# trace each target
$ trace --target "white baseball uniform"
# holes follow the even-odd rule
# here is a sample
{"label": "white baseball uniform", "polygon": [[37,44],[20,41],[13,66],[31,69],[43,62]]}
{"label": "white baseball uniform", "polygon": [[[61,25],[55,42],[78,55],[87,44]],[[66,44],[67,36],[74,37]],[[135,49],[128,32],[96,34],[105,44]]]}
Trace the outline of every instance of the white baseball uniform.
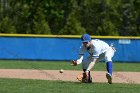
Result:
{"label": "white baseball uniform", "polygon": [[[87,68],[90,63],[91,62],[92,62],[94,58],[98,58],[98,62],[99,61],[103,59],[105,59],[105,63],[106,62],[112,61],[112,57],[113,57],[115,51],[114,50],[114,49],[105,42],[101,40],[97,39],[93,39],[95,40],[91,40],[91,44],[90,48],[87,48],[82,45],[81,46],[79,52],[79,59],[77,60],[77,64],[80,64],[82,62],[83,69],[87,69]],[[87,52],[90,54],[83,62],[83,57],[86,52]]]}

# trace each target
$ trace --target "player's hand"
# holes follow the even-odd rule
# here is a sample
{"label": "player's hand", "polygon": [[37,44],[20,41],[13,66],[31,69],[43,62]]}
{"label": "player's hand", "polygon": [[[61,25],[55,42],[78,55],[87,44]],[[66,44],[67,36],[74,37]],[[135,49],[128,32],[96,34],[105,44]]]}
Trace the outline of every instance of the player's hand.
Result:
{"label": "player's hand", "polygon": [[72,66],[76,66],[77,64],[78,63],[74,60],[72,60],[71,63]]}

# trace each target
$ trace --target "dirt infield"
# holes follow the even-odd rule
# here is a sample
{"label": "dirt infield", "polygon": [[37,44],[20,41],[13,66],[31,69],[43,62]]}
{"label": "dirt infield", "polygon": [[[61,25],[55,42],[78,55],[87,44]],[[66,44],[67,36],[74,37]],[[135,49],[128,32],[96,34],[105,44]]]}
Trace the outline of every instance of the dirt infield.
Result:
{"label": "dirt infield", "polygon": [[[0,69],[0,78],[13,78],[28,79],[32,79],[49,80],[54,80],[69,81],[78,82],[76,78],[77,76],[78,75],[82,73],[82,71],[73,71],[67,70],[63,72],[65,73],[59,73],[59,70],[43,70],[27,69]],[[113,83],[129,83],[140,84],[140,72],[114,72],[113,75]],[[93,78],[93,82],[107,82],[107,80],[105,76],[106,72],[104,71],[92,71],[91,74]]]}

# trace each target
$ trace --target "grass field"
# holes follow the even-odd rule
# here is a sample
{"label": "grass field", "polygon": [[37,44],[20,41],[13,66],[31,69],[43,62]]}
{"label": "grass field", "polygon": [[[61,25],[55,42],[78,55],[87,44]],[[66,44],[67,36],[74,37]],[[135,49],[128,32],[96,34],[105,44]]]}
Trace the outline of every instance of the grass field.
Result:
{"label": "grass field", "polygon": [[[0,63],[0,69],[4,68],[5,69],[9,69],[7,68],[14,69],[40,69],[55,70],[60,70],[61,68],[65,70],[81,70],[81,65],[79,65],[75,67],[76,66],[72,66],[71,67],[70,62],[63,62],[47,61],[18,61],[12,60],[14,61],[5,60],[1,60]],[[113,65],[113,71],[127,71],[136,72],[140,72],[140,63],[122,63],[114,62]],[[104,62],[100,62],[96,64],[94,68],[95,71],[105,71],[106,69],[105,63]]]}
{"label": "grass field", "polygon": [[38,80],[31,80],[15,79],[0,79],[0,93],[140,93],[140,85],[136,84],[112,84],[110,85],[106,83],[98,83],[88,84],[71,82],[57,81]]}
{"label": "grass field", "polygon": [[[1,78],[0,81],[0,93],[140,93],[140,84],[122,84],[114,83],[110,85],[111,84],[103,83],[97,83],[87,84],[76,82],[57,81],[41,80],[14,79],[5,79]],[[58,70],[62,68],[66,70],[81,70],[81,65],[80,65],[76,67],[72,67],[69,62],[49,62],[39,61],[41,62],[33,61],[15,61],[1,60],[0,63],[0,69],[6,69],[10,68],[15,69],[53,69]],[[138,63],[114,63],[113,66],[113,70],[116,71],[123,71],[140,72],[140,64]],[[105,63],[97,63],[95,66],[94,70],[100,71],[105,70]]]}

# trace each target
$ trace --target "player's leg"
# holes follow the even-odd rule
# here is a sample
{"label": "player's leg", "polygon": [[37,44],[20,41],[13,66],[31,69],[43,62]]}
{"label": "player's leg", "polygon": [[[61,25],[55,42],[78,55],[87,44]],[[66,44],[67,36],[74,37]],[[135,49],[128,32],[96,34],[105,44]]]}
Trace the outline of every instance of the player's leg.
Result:
{"label": "player's leg", "polygon": [[88,75],[88,80],[86,81],[84,80],[87,74],[86,71],[88,67],[88,66],[91,62],[93,59],[90,55],[88,58],[87,56],[87,60],[86,58],[82,63],[83,73],[84,71],[83,76],[83,82],[87,83],[91,83],[92,82],[92,78],[89,70]]}
{"label": "player's leg", "polygon": [[108,83],[111,84],[112,84],[112,62],[110,61],[111,62],[107,62],[106,65],[107,70],[106,77],[108,79]]}
{"label": "player's leg", "polygon": [[[112,83],[112,61],[109,61],[108,59],[110,59],[110,56],[108,56],[109,52],[100,55],[98,61],[100,61],[102,60],[105,59],[106,62],[106,69],[107,69],[106,77],[108,79],[108,82],[110,84]],[[107,60],[108,60],[108,61]],[[110,74],[109,74],[110,73]]]}
{"label": "player's leg", "polygon": [[112,64],[112,58],[114,55],[114,51],[111,49],[105,53],[106,69],[107,69],[106,78],[108,79],[108,83],[111,84],[112,82],[112,66],[113,62]]}

